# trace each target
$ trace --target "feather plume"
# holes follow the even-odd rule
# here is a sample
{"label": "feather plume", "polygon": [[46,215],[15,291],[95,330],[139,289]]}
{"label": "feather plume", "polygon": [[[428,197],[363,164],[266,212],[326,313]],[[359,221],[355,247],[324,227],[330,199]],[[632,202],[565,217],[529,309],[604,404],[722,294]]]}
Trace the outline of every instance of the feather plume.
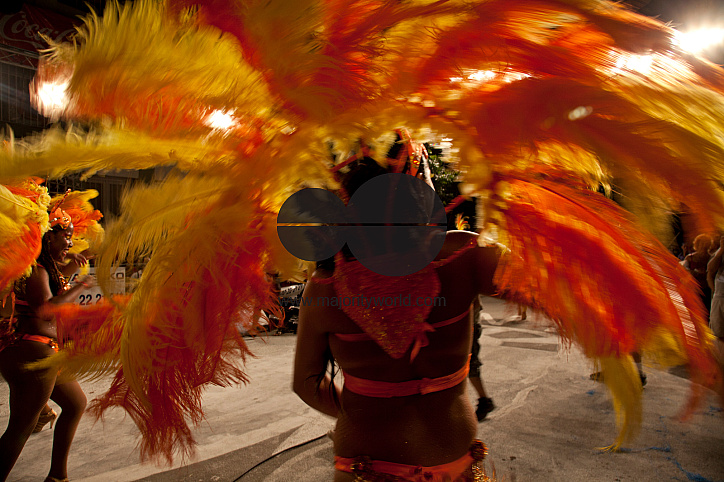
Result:
{"label": "feather plume", "polygon": [[14,281],[24,275],[28,274],[31,267],[40,253],[43,233],[49,228],[47,210],[50,199],[45,188],[32,181],[27,181],[18,185],[0,186],[0,294],[4,295]]}
{"label": "feather plume", "polygon": [[[123,406],[143,431],[142,456],[189,454],[193,446],[192,425],[200,420],[203,386],[246,381],[241,363],[248,353],[236,325],[255,330],[261,311],[279,309],[269,289],[268,273],[298,274],[300,262],[284,251],[276,234],[275,217],[287,196],[304,186],[334,186],[329,171],[332,154],[347,156],[361,138],[380,154],[389,148],[389,133],[404,126],[420,141],[452,140],[454,147],[446,153],[474,192],[482,196],[488,216],[517,254],[505,260],[497,281],[509,297],[543,310],[558,323],[562,333],[608,369],[625,374],[611,382],[616,405],[622,407],[622,431],[615,445],[633,435],[641,414],[627,353],[638,348],[668,364],[687,359],[702,386],[714,386],[719,378],[707,354],[708,336],[692,281],[640,227],[644,224],[584,187],[614,186],[635,211],[658,221],[684,204],[699,216],[701,226],[723,227],[724,118],[722,70],[700,59],[682,55],[671,43],[672,29],[656,21],[638,16],[611,2],[592,0],[461,1],[457,0],[212,0],[171,2],[140,0],[123,4],[109,3],[103,16],[89,15],[73,43],[53,44],[43,60],[35,83],[66,82],[69,101],[62,118],[83,122],[87,127],[54,128],[24,141],[10,141],[0,156],[0,180],[6,183],[32,175],[56,177],[79,171],[87,176],[106,169],[170,168],[173,174],[160,185],[136,187],[125,195],[120,218],[107,224],[108,234],[99,250],[99,271],[108,271],[114,263],[151,256],[133,296],[86,316],[111,320],[106,327],[91,321],[60,323],[90,338],[70,345],[61,362],[67,372],[85,376],[117,370],[111,390],[92,405],[97,415],[110,406]],[[0,237],[0,280],[11,280],[30,257],[15,265],[5,253],[12,240]],[[30,225],[15,214],[6,222],[18,235]],[[640,71],[632,60],[650,52],[649,70]],[[227,118],[226,128],[214,124],[212,113]],[[0,212],[15,209],[0,199]]]}
{"label": "feather plume", "polygon": [[115,296],[111,301],[102,301],[93,305],[83,306],[71,303],[61,304],[46,304],[40,314],[55,317],[58,328],[58,339],[62,349],[54,355],[29,365],[30,368],[47,368],[53,366],[62,368],[59,373],[60,380],[71,380],[77,377],[91,380],[115,373],[120,367],[120,342],[123,325],[119,318],[122,308],[127,302],[127,298]]}
{"label": "feather plume", "polygon": [[469,100],[469,122],[481,129],[486,128],[487,134],[479,148],[489,157],[510,162],[521,153],[514,148],[525,149],[534,157],[539,146],[552,142],[563,145],[576,145],[594,154],[609,173],[622,178],[636,176],[656,183],[667,190],[667,198],[684,203],[700,216],[701,223],[709,231],[714,229],[710,219],[720,226],[722,222],[716,207],[722,204],[722,195],[718,185],[711,180],[724,174],[724,150],[720,144],[708,140],[671,122],[651,118],[635,105],[610,93],[564,79],[525,79],[493,93],[484,92]]}
{"label": "feather plume", "polygon": [[[243,60],[238,45],[231,36],[220,37],[217,30],[194,23],[189,19],[169,16],[163,3],[150,0],[142,0],[133,4],[119,5],[109,1],[102,19],[92,14],[79,29],[74,44],[53,45],[45,68],[51,72],[72,71],[68,86],[69,100],[67,115],[80,119],[100,120],[106,118],[122,120],[129,128],[158,136],[179,135],[204,135],[213,129],[203,122],[214,109],[238,110],[248,115],[266,110],[273,103],[259,74]],[[36,83],[44,80],[43,69]]]}
{"label": "feather plume", "polygon": [[[128,411],[146,435],[141,448],[143,457],[161,454],[171,460],[174,454],[190,455],[194,442],[185,420],[197,425],[202,418],[201,393],[209,383],[224,385],[246,382],[246,376],[237,363],[243,361],[249,351],[239,333],[242,328],[249,331],[258,330],[262,307],[269,312],[279,312],[278,302],[272,293],[267,256],[264,252],[266,242],[252,226],[262,226],[264,211],[239,203],[239,193],[232,188],[219,190],[218,179],[187,175],[182,178],[170,178],[164,184],[138,190],[124,201],[124,216],[108,227],[108,242],[101,254],[100,270],[109,270],[108,260],[150,256],[141,280],[123,313],[119,356],[123,368],[117,375],[111,391],[93,404],[98,413],[109,407],[119,405]],[[241,194],[246,194],[243,184],[239,183]]]}
{"label": "feather plume", "polygon": [[[695,281],[669,252],[652,236],[638,230],[625,212],[600,194],[573,187],[571,180],[549,171],[545,178],[527,179],[523,176],[506,179],[507,189],[503,214],[506,236],[505,241],[512,253],[503,259],[496,275],[496,284],[506,297],[541,310],[557,324],[561,336],[581,347],[586,355],[598,360],[610,371],[605,380],[622,411],[623,427],[613,447],[619,446],[635,433],[635,426],[640,418],[640,390],[631,390],[637,374],[614,359],[636,351],[666,364],[690,363],[692,376],[692,401],[701,396],[700,386],[721,390],[722,374],[711,353],[712,336],[708,326],[705,308],[701,305]],[[675,342],[665,342],[662,333],[670,335]]]}

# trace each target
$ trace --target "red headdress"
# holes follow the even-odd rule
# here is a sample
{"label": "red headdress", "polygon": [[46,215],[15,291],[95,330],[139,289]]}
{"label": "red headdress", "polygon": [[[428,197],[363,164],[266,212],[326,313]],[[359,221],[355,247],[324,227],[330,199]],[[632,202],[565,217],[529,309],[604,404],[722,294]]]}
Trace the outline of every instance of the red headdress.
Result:
{"label": "red headdress", "polygon": [[64,229],[73,224],[73,247],[70,252],[82,252],[89,248],[98,246],[104,237],[104,231],[98,221],[103,217],[102,213],[91,204],[90,200],[98,196],[98,192],[94,190],[74,191],[68,189],[64,194],[56,196],[51,200],[52,209],[50,215],[51,228],[58,225]]}
{"label": "red headdress", "polygon": [[70,188],[63,196],[61,199],[54,203],[49,210],[49,223],[51,229],[59,225],[62,229],[66,229],[72,224],[72,220],[68,213],[60,208],[66,198],[71,191]]}

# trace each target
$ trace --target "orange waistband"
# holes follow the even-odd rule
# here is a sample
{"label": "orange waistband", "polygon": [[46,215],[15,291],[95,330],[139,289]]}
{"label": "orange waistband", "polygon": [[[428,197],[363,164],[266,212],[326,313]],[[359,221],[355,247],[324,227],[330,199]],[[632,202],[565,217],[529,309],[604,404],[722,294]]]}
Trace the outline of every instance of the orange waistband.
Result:
{"label": "orange waistband", "polygon": [[38,335],[24,334],[20,336],[21,341],[22,340],[34,341],[49,345],[52,348],[58,353],[58,345],[55,339],[49,337]]}
{"label": "orange waistband", "polygon": [[370,397],[381,398],[389,398],[431,393],[444,390],[456,386],[462,382],[467,378],[469,371],[469,355],[468,360],[462,368],[452,374],[437,378],[427,378],[398,382],[388,382],[363,379],[344,373],[344,387],[349,390],[357,394]]}
{"label": "orange waistband", "polygon": [[458,480],[476,462],[484,459],[487,453],[487,447],[480,441],[475,439],[468,453],[450,463],[434,466],[418,466],[382,461],[372,460],[368,457],[362,457],[348,458],[335,456],[335,470],[356,474],[363,477],[367,475],[385,475],[399,477],[407,481],[441,482]]}

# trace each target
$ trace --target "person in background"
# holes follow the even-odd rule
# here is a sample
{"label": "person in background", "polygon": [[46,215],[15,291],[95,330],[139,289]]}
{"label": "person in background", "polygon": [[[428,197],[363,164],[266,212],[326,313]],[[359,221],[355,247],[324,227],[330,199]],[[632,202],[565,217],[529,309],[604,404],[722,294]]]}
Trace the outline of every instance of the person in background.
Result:
{"label": "person in background", "polygon": [[710,257],[713,257],[719,249],[720,243],[722,236],[720,235],[716,235],[711,238],[711,243],[710,247],[709,252]]}
{"label": "person in background", "polygon": [[476,296],[473,308],[473,333],[472,346],[468,377],[471,384],[475,390],[478,396],[477,406],[475,411],[476,417],[479,422],[484,420],[487,416],[495,407],[492,399],[487,394],[480,373],[480,369],[482,364],[479,358],[480,346],[479,338],[482,334],[482,329],[481,324],[478,318],[478,314],[483,308],[478,296]]}
{"label": "person in background", "polygon": [[707,282],[713,294],[712,298],[710,314],[710,327],[716,338],[714,342],[715,354],[720,365],[724,365],[724,263],[722,263],[722,257],[724,253],[724,235],[719,240],[719,247],[710,261],[707,266]]}
{"label": "person in background", "polygon": [[693,252],[687,255],[681,263],[692,275],[696,280],[701,290],[701,299],[708,312],[711,306],[711,289],[707,281],[707,267],[711,257],[709,253],[712,242],[711,237],[705,234],[700,234],[694,239],[693,246]]}
{"label": "person in background", "polygon": [[[472,309],[473,317],[473,334],[471,354],[468,377],[471,384],[477,393],[478,399],[475,412],[478,422],[483,421],[487,416],[495,407],[492,399],[487,395],[480,372],[482,364],[479,357],[480,348],[480,344],[479,340],[482,334],[482,329],[480,316],[482,313],[483,307],[479,296],[476,296]],[[470,231],[469,218],[458,213],[455,219],[455,225],[456,229],[464,231]]]}

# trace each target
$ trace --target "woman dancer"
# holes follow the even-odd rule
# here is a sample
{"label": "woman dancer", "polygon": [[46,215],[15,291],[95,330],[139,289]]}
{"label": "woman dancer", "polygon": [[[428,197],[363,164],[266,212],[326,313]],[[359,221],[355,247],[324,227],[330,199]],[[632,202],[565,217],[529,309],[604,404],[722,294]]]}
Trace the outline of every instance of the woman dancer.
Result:
{"label": "woman dancer", "polygon": [[[86,398],[77,380],[59,384],[55,381],[58,374],[54,369],[28,370],[27,364],[52,355],[58,350],[56,324],[54,319],[41,316],[40,311],[44,304],[69,302],[91,286],[92,276],[84,276],[72,288],[64,277],[87,262],[85,256],[69,254],[68,250],[72,247],[73,225],[68,214],[57,208],[50,216],[51,229],[43,236],[41,253],[30,275],[16,284],[16,315],[17,323],[14,342],[0,353],[0,372],[10,387],[10,415],[8,425],[0,440],[0,479],[6,480],[30,435],[34,430],[43,410],[47,409],[47,403],[50,398],[60,406],[61,412],[55,428],[50,468],[46,482],[67,481],[67,462],[71,444],[86,405]],[[72,260],[66,266],[61,265],[69,256]],[[54,415],[43,417],[55,419]]]}
{"label": "woman dancer", "polygon": [[[720,186],[724,117],[716,108],[724,91],[724,75],[719,67],[681,51],[670,27],[627,11],[615,2],[583,0],[489,1],[321,1],[141,0],[120,5],[109,1],[102,21],[91,15],[72,43],[52,45],[34,85],[66,84],[69,103],[60,114],[64,120],[89,122],[103,129],[50,130],[34,140],[0,152],[0,180],[44,173],[177,166],[179,173],[151,186],[138,182],[124,199],[122,215],[100,256],[107,265],[155,252],[133,297],[110,329],[92,333],[83,351],[75,345],[64,361],[77,361],[75,372],[95,370],[99,361],[123,364],[98,410],[122,405],[144,432],[141,456],[189,454],[195,441],[187,421],[202,421],[201,390],[210,383],[235,383],[246,379],[234,362],[249,351],[235,329],[239,321],[254,326],[260,311],[274,307],[268,288],[268,273],[292,274],[297,265],[275,237],[279,207],[299,187],[327,184],[329,142],[339,146],[336,154],[345,155],[350,140],[364,137],[373,149],[388,144],[379,134],[405,125],[427,140],[447,143],[468,186],[488,200],[484,207],[513,255],[504,257],[496,284],[509,299],[546,312],[564,338],[581,346],[586,355],[632,374],[614,397],[641,407],[633,363],[618,357],[638,347],[648,352],[672,347],[664,331],[678,340],[680,361],[691,366],[692,387],[713,386],[719,375],[712,372],[705,323],[682,268],[646,232],[659,221],[668,220],[672,206],[687,205],[706,231],[724,223]],[[627,179],[625,194],[637,216],[630,218],[586,189]],[[219,114],[229,118],[221,129],[213,119]],[[125,326],[143,327],[121,338]],[[641,417],[623,417],[634,428]],[[188,333],[203,333],[202,344]],[[216,371],[199,374],[200,365]]]}
{"label": "woman dancer", "polygon": [[[454,230],[447,234],[441,251],[431,265],[409,276],[389,277],[373,273],[348,256],[338,255],[332,265],[321,263],[308,284],[303,296],[310,300],[339,299],[351,279],[363,286],[373,285],[384,294],[419,300],[420,295],[446,301],[430,309],[419,305],[402,311],[372,310],[364,307],[348,310],[318,303],[303,307],[300,314],[293,385],[296,393],[310,406],[337,419],[334,438],[336,481],[359,480],[396,480],[392,476],[405,480],[486,480],[478,463],[485,455],[485,446],[474,439],[477,427],[476,415],[465,391],[472,337],[472,303],[478,293],[493,295],[492,280],[500,254],[497,247],[477,247],[477,234]],[[340,389],[327,372],[328,363],[334,360],[344,373],[344,388]],[[405,326],[405,333],[392,333],[400,324]],[[423,324],[410,323],[414,318],[425,319]],[[352,180],[344,183],[346,192],[351,184],[359,184]],[[363,287],[362,296],[372,297]]]}

